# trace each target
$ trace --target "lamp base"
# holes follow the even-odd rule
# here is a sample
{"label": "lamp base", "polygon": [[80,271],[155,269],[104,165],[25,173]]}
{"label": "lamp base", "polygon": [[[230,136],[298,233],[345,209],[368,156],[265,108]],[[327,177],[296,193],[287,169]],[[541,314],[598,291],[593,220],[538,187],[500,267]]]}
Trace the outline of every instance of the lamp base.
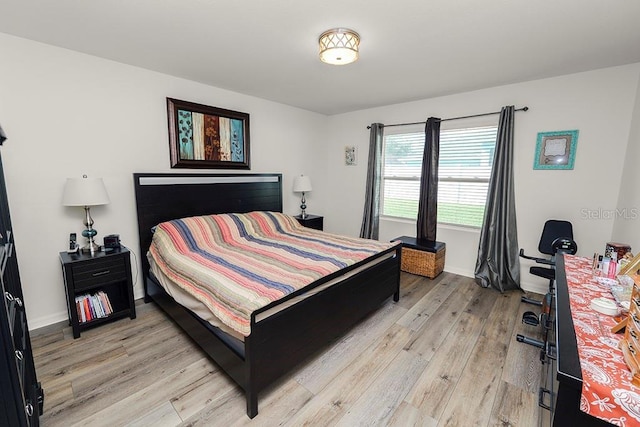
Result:
{"label": "lamp base", "polygon": [[92,255],[98,252],[100,252],[101,248],[99,244],[98,246],[95,242],[91,241],[88,244],[81,248],[82,253],[91,253]]}
{"label": "lamp base", "polygon": [[97,234],[97,230],[92,227],[94,222],[90,214],[90,206],[85,206],[85,223],[86,229],[82,231],[82,235],[88,239],[88,243],[81,249],[82,252],[86,252],[92,255],[100,251],[100,246],[94,242],[94,238]]}
{"label": "lamp base", "polygon": [[302,194],[301,205],[300,204],[301,211],[301,215],[300,215],[302,219],[306,219],[307,215],[306,211],[305,211],[307,207],[306,204],[305,196],[305,192],[303,190]]}

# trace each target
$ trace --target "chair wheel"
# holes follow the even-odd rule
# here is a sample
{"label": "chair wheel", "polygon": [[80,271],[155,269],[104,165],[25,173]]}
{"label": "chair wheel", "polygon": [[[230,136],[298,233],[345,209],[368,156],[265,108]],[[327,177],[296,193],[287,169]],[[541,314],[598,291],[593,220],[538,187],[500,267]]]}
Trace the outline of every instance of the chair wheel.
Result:
{"label": "chair wheel", "polygon": [[538,326],[540,322],[538,317],[534,312],[528,311],[524,313],[523,314],[522,319],[522,323],[532,326]]}

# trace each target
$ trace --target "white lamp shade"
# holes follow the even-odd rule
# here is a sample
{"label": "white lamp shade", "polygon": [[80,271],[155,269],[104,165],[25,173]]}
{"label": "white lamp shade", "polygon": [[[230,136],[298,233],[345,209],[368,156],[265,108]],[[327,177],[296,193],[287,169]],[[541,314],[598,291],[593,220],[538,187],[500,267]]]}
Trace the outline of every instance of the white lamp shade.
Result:
{"label": "white lamp shade", "polygon": [[102,178],[90,178],[84,177],[82,178],[68,178],[65,184],[62,204],[65,206],[91,206],[108,204],[110,200],[108,195]]}
{"label": "white lamp shade", "polygon": [[304,175],[299,175],[301,176],[297,176],[294,180],[293,191],[296,192],[308,192],[312,191],[311,181],[309,177]]}

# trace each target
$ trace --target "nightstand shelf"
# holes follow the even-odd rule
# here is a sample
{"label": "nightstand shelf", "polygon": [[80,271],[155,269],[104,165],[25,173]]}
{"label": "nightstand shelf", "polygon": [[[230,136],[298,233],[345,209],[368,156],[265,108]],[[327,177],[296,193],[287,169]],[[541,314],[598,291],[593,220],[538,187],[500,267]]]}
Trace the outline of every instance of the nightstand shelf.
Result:
{"label": "nightstand shelf", "polygon": [[304,226],[309,228],[316,229],[322,231],[323,229],[323,216],[313,215],[308,214],[304,219],[299,215],[295,216],[299,223]]}
{"label": "nightstand shelf", "polygon": [[[83,330],[125,317],[136,318],[131,271],[130,254],[129,249],[123,248],[109,252],[101,252],[94,254],[78,253],[70,254],[66,252],[60,252],[67,299],[69,322],[72,327],[74,338],[78,338]],[[105,309],[110,305],[111,312],[98,314],[95,305],[85,308],[85,320],[82,320],[82,303],[75,302],[78,297],[88,299],[85,305],[90,306],[93,297],[93,303]]]}

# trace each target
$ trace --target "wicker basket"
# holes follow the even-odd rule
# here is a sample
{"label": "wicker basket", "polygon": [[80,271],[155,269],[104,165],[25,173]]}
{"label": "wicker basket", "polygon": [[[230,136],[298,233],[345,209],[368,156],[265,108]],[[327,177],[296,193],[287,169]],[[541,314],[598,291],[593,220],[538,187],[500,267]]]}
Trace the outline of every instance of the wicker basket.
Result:
{"label": "wicker basket", "polygon": [[404,247],[402,248],[401,269],[402,271],[431,278],[435,278],[437,276],[443,271],[445,262],[445,247],[443,247],[436,252],[431,252]]}

